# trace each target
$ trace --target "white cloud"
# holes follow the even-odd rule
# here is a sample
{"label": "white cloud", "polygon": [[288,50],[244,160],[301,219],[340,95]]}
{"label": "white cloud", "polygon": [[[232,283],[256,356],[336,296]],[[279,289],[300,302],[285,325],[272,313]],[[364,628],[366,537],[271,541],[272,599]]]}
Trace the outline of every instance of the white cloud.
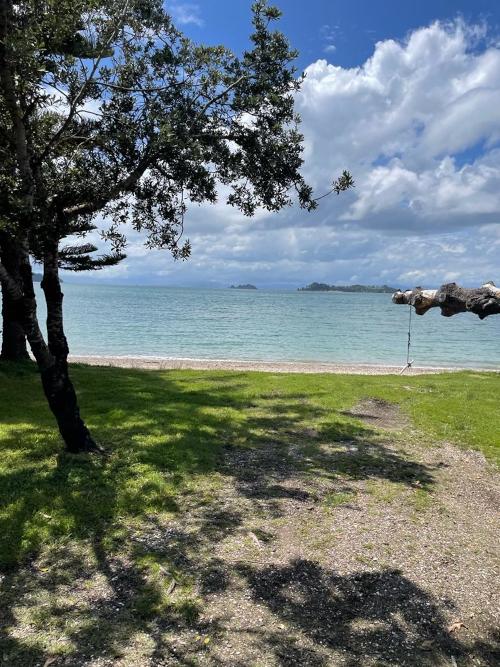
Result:
{"label": "white cloud", "polygon": [[[481,54],[470,53],[469,48],[473,32],[460,22],[449,27],[437,23],[413,33],[405,44],[390,40],[377,43],[373,55],[361,68],[345,69],[320,60],[309,66],[306,71],[307,77],[296,102],[303,117],[311,149],[321,160],[315,159],[311,165],[313,174],[326,163],[336,168],[346,162],[368,166],[380,156],[403,156],[406,165],[419,169],[431,166],[434,158],[465,149],[483,138],[495,141],[500,131],[500,117],[492,103],[498,100],[500,92],[500,50],[491,48]],[[330,138],[325,144],[325,136]]]}
{"label": "white cloud", "polygon": [[500,220],[500,159],[497,167],[485,165],[480,158],[473,164],[458,169],[453,159],[448,156],[431,168],[420,171],[413,170],[406,167],[401,159],[395,157],[387,166],[375,167],[364,174],[362,184],[358,191],[357,199],[340,218],[345,219],[365,221],[377,224],[379,214],[383,213],[396,218],[406,227],[413,228],[417,223],[423,226],[439,224],[447,228],[467,224],[474,225],[483,223],[491,216]]}
{"label": "white cloud", "polygon": [[418,282],[430,284],[455,279],[471,284],[488,279],[500,280],[500,77],[500,47],[480,41],[485,35],[484,26],[472,27],[459,20],[451,24],[436,23],[413,32],[403,43],[391,40],[376,43],[372,57],[359,67],[347,69],[319,60],[311,64],[296,103],[305,137],[304,174],[320,194],[327,190],[331,180],[347,167],[357,183],[353,192],[323,200],[319,209],[310,215],[296,208],[274,214],[262,213],[252,222],[221,201],[214,206],[192,207],[186,217],[186,234],[193,243],[193,257],[187,264],[175,263],[164,253],[144,253],[139,249],[140,239],[134,235],[125,274],[131,279],[180,284],[191,282],[278,284],[300,285],[311,280],[381,282],[396,282],[402,286]]}
{"label": "white cloud", "polygon": [[167,9],[171,14],[175,22],[179,25],[186,25],[191,24],[199,26],[197,27],[202,27],[204,23],[200,13],[200,5],[192,3],[172,2],[174,3],[167,3]]}
{"label": "white cloud", "polygon": [[325,24],[320,27],[320,37],[325,43],[323,50],[326,53],[333,54],[336,50],[336,46],[334,43],[340,35],[340,30],[338,25],[333,25]]}

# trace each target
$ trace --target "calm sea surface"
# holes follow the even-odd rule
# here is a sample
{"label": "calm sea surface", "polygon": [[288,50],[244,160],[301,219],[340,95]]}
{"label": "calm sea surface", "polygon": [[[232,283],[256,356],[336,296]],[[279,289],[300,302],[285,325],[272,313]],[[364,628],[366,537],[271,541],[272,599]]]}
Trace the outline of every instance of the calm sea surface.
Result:
{"label": "calm sea surface", "polygon": [[[409,308],[392,304],[389,294],[314,293],[273,290],[189,289],[185,288],[74,285],[65,283],[65,320],[71,353],[85,355],[154,356],[178,358],[242,359],[251,360],[297,360],[405,364]],[[500,368],[500,316],[493,316],[481,322],[476,316],[464,314],[444,319],[436,308],[422,317],[412,316],[412,355],[417,365],[474,366]],[[40,315],[44,318],[44,310],[40,304]]]}

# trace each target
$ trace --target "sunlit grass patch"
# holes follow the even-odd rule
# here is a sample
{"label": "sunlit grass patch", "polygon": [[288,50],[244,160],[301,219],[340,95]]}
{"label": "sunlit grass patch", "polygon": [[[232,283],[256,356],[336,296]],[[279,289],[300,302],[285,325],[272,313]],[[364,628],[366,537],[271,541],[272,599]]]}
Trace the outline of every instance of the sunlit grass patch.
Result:
{"label": "sunlit grass patch", "polygon": [[368,480],[366,484],[366,491],[376,500],[380,502],[390,503],[399,499],[406,489],[405,485],[386,480],[378,479],[376,480]]}
{"label": "sunlit grass patch", "polygon": [[338,492],[330,492],[325,495],[322,500],[323,505],[327,509],[332,509],[352,502],[355,498],[356,494],[351,491],[340,491]]}

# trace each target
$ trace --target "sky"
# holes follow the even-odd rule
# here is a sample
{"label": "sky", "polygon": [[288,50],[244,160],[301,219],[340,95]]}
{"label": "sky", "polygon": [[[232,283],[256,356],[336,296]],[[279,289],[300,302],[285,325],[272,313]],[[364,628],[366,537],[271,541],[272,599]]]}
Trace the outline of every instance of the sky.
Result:
{"label": "sky", "polygon": [[[324,199],[317,210],[308,214],[296,206],[276,214],[261,211],[251,220],[224,204],[222,195],[218,204],[190,207],[185,219],[186,235],[194,246],[188,262],[174,262],[165,251],[146,251],[139,236],[131,234],[127,259],[117,266],[89,275],[67,276],[67,281],[217,287],[250,282],[259,287],[295,288],[311,282],[385,284],[395,287],[436,286],[453,280],[469,286],[500,279],[500,6],[499,0],[276,0],[283,13],[280,27],[300,53],[296,66],[307,75],[295,102],[302,119],[304,142],[303,174],[318,195],[326,191],[332,178],[348,168],[356,182],[354,191]],[[178,27],[196,41],[212,44],[222,43],[239,53],[248,45],[251,0],[166,1]]]}

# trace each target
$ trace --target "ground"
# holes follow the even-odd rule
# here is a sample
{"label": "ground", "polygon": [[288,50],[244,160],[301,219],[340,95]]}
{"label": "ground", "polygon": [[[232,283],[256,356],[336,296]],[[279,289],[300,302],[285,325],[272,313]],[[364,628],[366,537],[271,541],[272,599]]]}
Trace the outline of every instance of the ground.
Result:
{"label": "ground", "polygon": [[76,367],[74,371],[84,414],[94,434],[108,450],[108,457],[65,456],[41,394],[35,371],[29,366],[0,368],[0,664],[10,667],[54,666],[131,667],[190,665],[241,667],[294,666],[464,666],[498,664],[500,609],[498,530],[500,414],[497,408],[500,376],[492,373],[465,373],[405,378],[198,371],[156,372],[124,369]]}

